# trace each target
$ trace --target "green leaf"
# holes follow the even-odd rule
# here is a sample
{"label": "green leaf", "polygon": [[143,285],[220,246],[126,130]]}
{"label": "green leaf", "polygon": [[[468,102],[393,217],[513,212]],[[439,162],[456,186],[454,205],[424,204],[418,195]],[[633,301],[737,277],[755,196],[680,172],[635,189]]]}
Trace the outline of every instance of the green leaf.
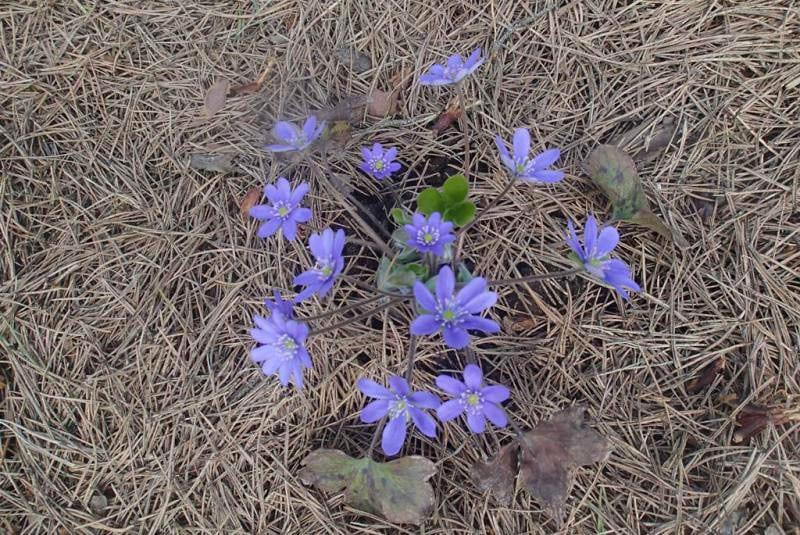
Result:
{"label": "green leaf", "polygon": [[458,264],[456,276],[456,281],[461,284],[465,284],[471,281],[474,277],[472,274],[463,262]]}
{"label": "green leaf", "polygon": [[452,222],[457,226],[463,226],[473,220],[475,216],[476,206],[470,201],[464,201],[449,207],[443,214],[443,219]]}
{"label": "green leaf", "polygon": [[457,204],[465,200],[468,193],[468,181],[464,175],[458,174],[450,177],[446,180],[442,188],[442,196],[444,197],[445,203],[449,206]]}
{"label": "green leaf", "polygon": [[435,212],[443,212],[444,208],[444,201],[440,192],[435,188],[427,188],[420,193],[417,199],[417,204],[419,212],[420,212],[427,216]]}
{"label": "green leaf", "polygon": [[427,275],[427,268],[416,263],[403,263],[395,258],[393,263],[391,258],[385,256],[381,258],[378,268],[376,271],[376,282],[378,289],[385,291],[391,291],[400,290],[406,292],[410,291],[415,281],[419,279],[424,279]]}
{"label": "green leaf", "polygon": [[402,457],[386,463],[379,463],[367,458],[354,459],[339,450],[319,449],[310,453],[302,462],[304,466],[298,474],[303,484],[315,486],[325,492],[333,493],[344,490],[344,498],[347,503],[362,511],[381,515],[391,522],[420,525],[429,515],[434,505],[434,495],[432,487],[427,481],[435,474],[436,468],[433,462],[421,456]]}
{"label": "green leaf", "polygon": [[652,212],[633,160],[629,155],[614,145],[600,145],[589,156],[585,164],[586,169],[593,181],[611,201],[613,209],[612,216],[616,219],[632,222],[647,227],[672,240],[680,247],[685,247],[689,245],[682,236],[668,227]]}
{"label": "green leaf", "polygon": [[390,215],[394,221],[398,226],[402,226],[410,223],[410,218],[408,214],[402,208],[396,207],[390,210]]}

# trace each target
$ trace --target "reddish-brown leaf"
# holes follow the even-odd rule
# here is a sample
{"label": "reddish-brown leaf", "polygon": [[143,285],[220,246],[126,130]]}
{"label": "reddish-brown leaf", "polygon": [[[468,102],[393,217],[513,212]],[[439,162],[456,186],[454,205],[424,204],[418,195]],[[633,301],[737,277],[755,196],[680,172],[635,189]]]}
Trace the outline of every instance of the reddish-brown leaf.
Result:
{"label": "reddish-brown leaf", "polygon": [[262,191],[259,187],[255,187],[250,189],[242,199],[240,203],[240,210],[243,218],[247,219],[249,216],[249,212],[251,208],[257,204],[261,200],[262,196]]}
{"label": "reddish-brown leaf", "polygon": [[459,118],[462,115],[463,111],[457,100],[446,109],[438,118],[431,129],[436,136],[437,136],[452,126]]}
{"label": "reddish-brown leaf", "polygon": [[397,91],[388,92],[380,90],[374,90],[370,96],[367,108],[368,113],[374,116],[383,117],[396,114],[398,111],[398,95]]}
{"label": "reddish-brown leaf", "polygon": [[769,407],[752,403],[749,403],[743,407],[738,414],[736,422],[738,427],[733,436],[734,443],[741,443],[746,441],[766,428],[770,424],[778,426],[794,421],[800,421],[800,407]]}
{"label": "reddish-brown leaf", "polygon": [[261,88],[262,84],[258,81],[254,81],[244,84],[235,86],[230,88],[228,95],[230,97],[237,97],[252,94],[258,92]]}
{"label": "reddish-brown leaf", "polygon": [[607,439],[589,427],[585,419],[585,407],[575,406],[557,413],[547,422],[539,425],[534,429],[524,435],[525,447],[521,447],[520,475],[522,483],[528,490],[558,522],[563,521],[565,503],[572,485],[575,468],[607,459],[611,452],[610,444]]}
{"label": "reddish-brown leaf", "polygon": [[332,122],[339,121],[345,121],[351,124],[359,123],[363,118],[364,113],[369,102],[369,97],[361,95],[354,95],[345,97],[334,106],[330,108],[319,110],[315,113],[318,120],[323,120]]}
{"label": "reddish-brown leaf", "polygon": [[473,466],[472,475],[477,486],[481,491],[492,493],[501,505],[509,505],[513,499],[515,488],[515,480],[518,469],[518,457],[519,445],[516,440],[502,447],[494,459],[488,462],[478,462]]}
{"label": "reddish-brown leaf", "polygon": [[206,94],[204,103],[206,112],[209,117],[213,116],[223,108],[226,102],[229,86],[229,82],[223,79],[217,81],[210,86]]}
{"label": "reddish-brown leaf", "polygon": [[689,394],[697,394],[712,384],[719,373],[724,369],[725,363],[725,357],[719,357],[704,368],[700,375],[687,383],[686,389]]}

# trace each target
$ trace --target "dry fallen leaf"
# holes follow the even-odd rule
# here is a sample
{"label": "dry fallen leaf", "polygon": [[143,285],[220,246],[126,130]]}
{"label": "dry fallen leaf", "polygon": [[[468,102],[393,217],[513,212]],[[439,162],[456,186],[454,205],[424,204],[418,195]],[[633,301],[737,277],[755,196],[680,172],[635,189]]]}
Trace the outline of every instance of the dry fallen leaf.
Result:
{"label": "dry fallen leaf", "polygon": [[516,440],[502,447],[494,459],[488,462],[479,462],[474,465],[472,472],[476,485],[482,492],[491,492],[501,505],[509,505],[513,499],[515,488],[515,480],[518,469],[518,457],[519,445]]}
{"label": "dry fallen leaf", "polygon": [[335,50],[334,55],[342,64],[348,67],[356,73],[361,74],[371,69],[372,65],[371,59],[365,54],[355,49],[348,47],[344,47]]}
{"label": "dry fallen leaf", "polygon": [[659,126],[655,131],[647,146],[632,156],[634,161],[643,163],[647,163],[657,158],[669,145],[677,130],[677,125],[674,119],[670,117],[663,120]]}
{"label": "dry fallen leaf", "polygon": [[235,155],[231,154],[207,154],[197,153],[191,155],[190,166],[195,169],[213,171],[224,173],[231,172],[233,169],[232,161]]}
{"label": "dry fallen leaf", "polygon": [[738,414],[736,421],[738,428],[733,436],[734,443],[741,443],[746,441],[763,430],[769,425],[780,426],[793,421],[800,421],[800,405],[793,408],[776,407],[769,407],[752,403],[747,403]]}
{"label": "dry fallen leaf", "polygon": [[367,109],[368,113],[374,116],[383,117],[396,114],[398,110],[398,95],[397,91],[388,92],[376,89],[372,93],[369,98]]}
{"label": "dry fallen leaf", "polygon": [[453,123],[457,121],[463,112],[457,100],[452,104],[439,116],[437,120],[431,128],[431,129],[436,137],[452,126]]}
{"label": "dry fallen leaf", "polygon": [[205,109],[209,118],[221,110],[224,106],[226,102],[229,86],[229,82],[223,79],[217,81],[209,87],[205,97]]}
{"label": "dry fallen leaf", "polygon": [[257,204],[261,200],[262,196],[262,192],[261,188],[253,187],[246,194],[242,199],[240,203],[240,210],[243,218],[247,219],[249,216],[249,212],[251,208]]}
{"label": "dry fallen leaf", "polygon": [[252,94],[258,92],[266,81],[267,78],[276,62],[275,58],[271,58],[266,67],[257,80],[244,84],[236,86],[230,88],[228,94],[229,97],[235,97]]}
{"label": "dry fallen leaf", "polygon": [[725,363],[725,357],[719,357],[704,368],[700,375],[687,383],[686,388],[687,392],[691,394],[697,394],[713,383],[717,375],[724,369]]}
{"label": "dry fallen leaf", "polygon": [[370,100],[367,96],[359,95],[354,95],[343,98],[335,106],[315,112],[316,119],[333,122],[338,121],[346,121],[351,124],[358,123],[362,121],[365,110]]}
{"label": "dry fallen leaf", "polygon": [[503,325],[506,330],[515,333],[520,333],[532,330],[539,326],[540,322],[536,317],[530,316],[518,316],[514,317],[505,317],[503,320]]}
{"label": "dry fallen leaf", "polygon": [[610,444],[607,439],[588,426],[585,417],[585,408],[577,405],[557,413],[547,422],[524,434],[526,446],[520,449],[520,481],[558,522],[563,522],[565,504],[573,482],[574,471],[578,467],[607,459],[611,452]]}

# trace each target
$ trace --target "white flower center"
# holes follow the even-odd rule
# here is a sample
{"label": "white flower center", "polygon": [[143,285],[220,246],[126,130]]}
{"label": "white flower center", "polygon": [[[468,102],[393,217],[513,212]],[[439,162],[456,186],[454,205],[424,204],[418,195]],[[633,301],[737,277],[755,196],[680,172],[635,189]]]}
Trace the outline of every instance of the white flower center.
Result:
{"label": "white flower center", "polygon": [[459,401],[468,413],[478,413],[482,412],[484,401],[483,395],[480,391],[468,389],[459,396]]}
{"label": "white flower center", "polygon": [[334,271],[334,263],[332,258],[327,258],[316,261],[318,262],[315,265],[314,269],[317,273],[320,280],[324,281],[331,277]]}
{"label": "white flower center", "polygon": [[277,348],[281,354],[281,359],[284,361],[288,361],[293,359],[296,357],[298,349],[298,344],[293,338],[286,334],[282,334],[278,339],[277,344]]}
{"label": "white flower center", "polygon": [[440,237],[440,233],[437,227],[426,225],[420,228],[417,233],[417,242],[423,243],[427,245],[431,245],[437,243]]}

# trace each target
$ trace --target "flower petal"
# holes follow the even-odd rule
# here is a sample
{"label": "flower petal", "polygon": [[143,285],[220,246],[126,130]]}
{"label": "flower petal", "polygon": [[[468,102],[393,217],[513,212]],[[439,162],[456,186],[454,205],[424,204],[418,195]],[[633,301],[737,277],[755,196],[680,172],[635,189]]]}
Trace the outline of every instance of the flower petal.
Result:
{"label": "flower petal", "polygon": [[314,115],[310,115],[306,120],[303,126],[303,133],[308,141],[313,140],[316,136],[317,119]]}
{"label": "flower petal", "polygon": [[295,147],[292,146],[297,142],[300,132],[297,126],[289,122],[281,121],[274,125],[272,132],[274,137],[283,142],[287,145],[291,145],[290,150]]}
{"label": "flower petal", "polygon": [[445,325],[444,332],[443,332],[445,344],[449,347],[455,349],[462,349],[470,343],[470,336],[464,328],[452,325]]}
{"label": "flower petal", "polygon": [[560,181],[564,178],[565,174],[563,171],[557,170],[536,170],[531,173],[530,177],[539,182],[546,183],[555,183]]}
{"label": "flower petal", "polygon": [[295,220],[291,218],[287,218],[289,219],[284,220],[282,226],[283,233],[285,238],[291,241],[296,238],[297,230],[297,224]]}
{"label": "flower petal", "polygon": [[593,216],[589,216],[584,226],[584,246],[586,254],[589,259],[595,258],[595,245],[597,238],[597,224],[596,220]]}
{"label": "flower petal", "polygon": [[439,406],[436,410],[436,414],[440,421],[445,422],[449,421],[457,417],[463,413],[465,409],[461,402],[458,400],[450,400]]}
{"label": "flower petal", "polygon": [[388,422],[383,431],[382,438],[382,448],[385,454],[391,456],[397,454],[401,449],[405,440],[406,434],[406,420],[404,412],[400,414]]}
{"label": "flower petal", "polygon": [[293,218],[296,222],[301,223],[305,223],[309,221],[312,217],[312,213],[311,209],[304,207],[300,207],[295,209],[293,213]]}
{"label": "flower petal", "polygon": [[460,290],[458,292],[456,296],[458,302],[463,305],[467,303],[485,291],[487,284],[485,279],[481,277],[476,277],[471,280]]}
{"label": "flower petal", "polygon": [[378,399],[367,404],[362,410],[360,414],[360,418],[363,423],[372,423],[384,417],[388,413],[390,405],[390,401],[385,399]]}
{"label": "flower petal", "polygon": [[404,378],[397,376],[390,376],[388,380],[390,386],[393,391],[398,394],[402,396],[406,395],[410,392],[410,388],[407,382]]}
{"label": "flower petal", "polygon": [[261,225],[257,231],[257,236],[260,238],[266,238],[274,234],[281,225],[281,221],[278,217],[265,222]]}
{"label": "flower petal", "polygon": [[523,160],[527,158],[530,151],[530,135],[527,129],[522,128],[518,128],[514,131],[513,140],[513,158],[516,160]]}
{"label": "flower petal", "polygon": [[441,404],[440,398],[431,392],[423,391],[413,392],[407,396],[408,401],[415,407],[423,409],[433,409],[437,407]]}
{"label": "flower petal", "polygon": [[572,251],[578,256],[581,261],[585,261],[585,255],[574,228],[574,224],[572,220],[568,220],[568,233],[567,237],[565,241]]}
{"label": "flower petal", "polygon": [[471,389],[476,390],[480,389],[482,385],[483,377],[482,371],[480,367],[474,364],[468,364],[464,369],[463,375],[466,386]]}
{"label": "flower petal", "polygon": [[557,148],[553,148],[544,151],[538,154],[533,158],[532,162],[534,169],[539,170],[543,169],[550,166],[558,160],[560,156],[560,150]]}
{"label": "flower petal", "polygon": [[482,393],[485,399],[490,402],[495,403],[500,403],[509,399],[510,395],[509,389],[502,385],[490,385],[482,389]]}
{"label": "flower petal", "polygon": [[436,423],[432,416],[425,412],[413,407],[408,409],[412,419],[412,420],[417,429],[425,435],[432,438],[436,438]]}
{"label": "flower petal", "polygon": [[439,375],[435,380],[437,387],[454,397],[458,396],[466,390],[466,385],[462,382],[449,375]]}
{"label": "flower petal", "polygon": [[268,358],[261,363],[262,373],[267,376],[272,375],[276,372],[283,361],[278,354],[270,356],[272,357]]}
{"label": "flower petal", "polygon": [[426,311],[431,312],[436,309],[436,303],[434,297],[425,285],[419,281],[415,281],[413,288],[414,297],[421,308]]}
{"label": "flower petal", "polygon": [[298,205],[306,194],[310,189],[309,183],[302,182],[291,192],[290,197],[290,203],[294,206]]}
{"label": "flower petal", "polygon": [[496,292],[483,292],[462,305],[466,310],[472,314],[479,313],[491,307],[496,303],[498,296]]}
{"label": "flower petal", "polygon": [[381,399],[390,399],[394,397],[392,393],[384,386],[372,380],[364,378],[360,378],[357,382],[357,388],[365,395],[369,397]]}
{"label": "flower petal", "polygon": [[315,258],[322,258],[327,257],[328,253],[325,247],[322,236],[320,234],[314,233],[309,238],[308,246]]}
{"label": "flower petal", "polygon": [[436,283],[436,297],[438,302],[442,303],[452,297],[455,287],[455,278],[452,270],[448,265],[444,265],[439,271]]}
{"label": "flower petal", "polygon": [[619,240],[619,234],[616,228],[608,226],[603,228],[600,232],[596,244],[596,255],[601,258],[606,256],[611,253],[616,246]]}
{"label": "flower petal", "polygon": [[467,414],[467,425],[470,430],[474,433],[482,433],[485,429],[485,419],[483,414],[478,412],[471,412]]}
{"label": "flower petal", "polygon": [[497,405],[491,402],[485,402],[483,406],[483,412],[486,418],[493,424],[498,427],[505,427],[508,423],[507,415],[503,409]]}
{"label": "flower petal", "polygon": [[434,334],[441,328],[441,324],[433,315],[427,314],[423,314],[412,321],[410,328],[411,334],[419,336],[425,336]]}
{"label": "flower petal", "polygon": [[499,154],[501,160],[506,167],[513,172],[515,169],[515,164],[505,145],[505,143],[498,134],[495,138],[495,143],[498,149]]}
{"label": "flower petal", "polygon": [[464,329],[480,331],[487,334],[493,334],[500,331],[500,326],[494,321],[488,318],[484,318],[476,315],[471,315],[471,316],[464,318],[462,325]]}

